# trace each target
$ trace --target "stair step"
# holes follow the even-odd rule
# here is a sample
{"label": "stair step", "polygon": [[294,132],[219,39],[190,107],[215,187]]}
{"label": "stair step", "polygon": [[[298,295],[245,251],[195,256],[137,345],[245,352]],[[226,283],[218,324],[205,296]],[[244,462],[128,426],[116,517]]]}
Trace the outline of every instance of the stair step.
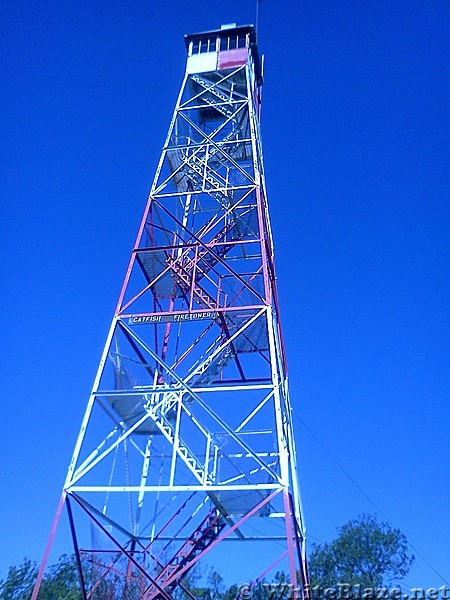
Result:
{"label": "stair step", "polygon": [[[187,561],[191,561],[201,552],[205,550],[220,533],[225,526],[225,522],[220,516],[214,508],[193,533],[190,539],[183,544],[176,554],[171,560],[169,564],[165,566],[155,579],[159,587],[170,591],[176,584],[176,572],[185,566]],[[150,587],[148,598],[156,598],[159,592],[155,585]],[[187,570],[183,574],[185,575],[193,565],[189,565]]]}

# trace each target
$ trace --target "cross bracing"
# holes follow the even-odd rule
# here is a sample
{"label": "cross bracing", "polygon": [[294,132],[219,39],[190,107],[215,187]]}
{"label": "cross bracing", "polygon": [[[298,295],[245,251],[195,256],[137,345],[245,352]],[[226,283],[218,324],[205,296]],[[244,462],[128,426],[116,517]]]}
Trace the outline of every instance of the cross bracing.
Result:
{"label": "cross bracing", "polygon": [[[286,565],[296,597],[308,596],[303,526],[296,471],[296,458],[276,290],[271,231],[267,205],[259,125],[261,78],[253,28],[236,28],[246,43],[236,50],[210,52],[208,57],[193,54],[194,43],[189,42],[187,69],[160,158],[64,486],[60,508],[66,503],[85,599],[103,598],[107,587],[115,597],[136,599],[192,597],[183,578],[207,556],[219,556],[222,543],[264,544],[268,564]],[[225,32],[214,32],[218,49]],[[39,579],[32,598],[38,598]]]}

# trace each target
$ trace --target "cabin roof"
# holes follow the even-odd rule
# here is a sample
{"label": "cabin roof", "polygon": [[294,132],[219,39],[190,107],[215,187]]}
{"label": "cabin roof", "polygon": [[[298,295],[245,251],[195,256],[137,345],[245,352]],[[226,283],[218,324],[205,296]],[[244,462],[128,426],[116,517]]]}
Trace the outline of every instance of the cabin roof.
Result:
{"label": "cabin roof", "polygon": [[253,25],[241,25],[239,26],[226,26],[222,28],[189,34],[186,34],[184,37],[187,50],[191,41],[203,37],[223,34],[224,36],[232,32],[237,34],[242,33],[250,33],[250,49],[253,56],[255,67],[255,75],[259,85],[262,83],[262,77],[261,64],[257,42],[257,36],[255,28]]}
{"label": "cabin roof", "polygon": [[242,25],[240,26],[236,26],[230,27],[226,26],[222,28],[200,32],[189,34],[184,35],[186,47],[188,48],[191,40],[198,37],[222,34],[226,35],[228,33],[232,31],[236,33],[250,33],[250,42],[255,45],[257,42],[255,29],[253,25]]}

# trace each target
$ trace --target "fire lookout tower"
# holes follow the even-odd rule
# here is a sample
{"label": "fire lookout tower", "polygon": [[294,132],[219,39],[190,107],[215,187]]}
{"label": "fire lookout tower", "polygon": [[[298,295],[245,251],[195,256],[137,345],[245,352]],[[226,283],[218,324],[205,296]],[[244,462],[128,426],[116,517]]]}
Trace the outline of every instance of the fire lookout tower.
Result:
{"label": "fire lookout tower", "polygon": [[296,457],[276,288],[272,237],[269,219],[260,132],[262,73],[254,27],[229,25],[217,30],[186,36],[187,60],[186,70],[87,407],[32,600],[37,599],[43,570],[62,509],[67,510],[84,600],[124,599],[133,600],[180,597],[194,598],[182,580],[197,563],[208,563],[232,576],[233,566],[247,565],[246,580],[254,582],[283,568],[289,574],[293,598],[308,597],[303,524],[296,470]]}

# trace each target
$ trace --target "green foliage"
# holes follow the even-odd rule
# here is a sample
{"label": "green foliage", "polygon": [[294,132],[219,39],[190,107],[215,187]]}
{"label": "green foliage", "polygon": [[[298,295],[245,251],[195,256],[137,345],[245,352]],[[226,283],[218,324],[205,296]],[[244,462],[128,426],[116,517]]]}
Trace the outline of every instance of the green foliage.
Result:
{"label": "green foliage", "polygon": [[394,529],[387,523],[379,523],[375,516],[364,514],[355,519],[350,521],[338,529],[338,537],[331,542],[320,545],[314,544],[309,562],[310,579],[312,587],[319,585],[324,588],[334,587],[339,583],[354,585],[360,584],[365,587],[376,587],[390,585],[406,576],[414,559],[409,553],[405,535],[399,529]]}
{"label": "green foliage", "polygon": [[37,574],[37,569],[36,564],[27,559],[25,559],[19,567],[11,566],[8,571],[6,578],[0,582],[0,600],[23,600],[31,596],[32,591]]}
{"label": "green foliage", "polygon": [[79,576],[74,556],[62,555],[57,564],[51,566],[48,572],[45,576],[41,588],[39,598],[43,600],[81,600],[81,596]]}
{"label": "green foliage", "polygon": [[[408,552],[406,537],[398,529],[394,529],[386,523],[379,523],[374,516],[365,514],[338,528],[338,537],[331,542],[321,545],[313,545],[309,566],[312,587],[319,586],[323,588],[336,587],[338,583],[374,588],[395,584],[406,575],[414,559]],[[39,600],[82,600],[78,571],[74,556],[63,555],[56,564],[51,566],[45,574],[39,594]],[[182,579],[183,586],[200,600],[234,600],[239,592],[238,585],[226,586],[221,575],[213,569],[207,575],[197,566]],[[0,600],[29,600],[37,575],[37,565],[25,558],[20,566],[9,568],[6,578],[0,582]],[[269,580],[278,587],[272,588],[260,582],[252,587],[253,600],[265,600],[289,597],[286,575],[279,571]],[[124,598],[124,581],[118,576],[100,582],[95,594],[102,599]],[[187,597],[180,586],[170,593],[177,600]],[[92,574],[85,573],[86,580],[90,581]]]}
{"label": "green foliage", "polygon": [[[73,556],[62,555],[56,564],[51,566],[43,579],[39,595],[39,600],[81,600],[81,594],[77,568]],[[31,596],[36,579],[38,571],[36,564],[25,558],[23,562],[19,567],[10,567],[7,574],[6,579],[0,582],[0,600],[28,600]]]}
{"label": "green foliage", "polygon": [[[39,593],[39,600],[82,600],[77,567],[74,556],[63,555],[56,564],[52,565],[45,574]],[[213,569],[205,575],[200,568],[196,566],[182,581],[183,586],[198,600],[235,600],[239,593],[238,585],[226,586],[221,575]],[[6,579],[0,583],[0,600],[29,600],[36,580],[38,570],[35,563],[25,559],[19,567],[10,567]],[[116,580],[102,581],[96,592],[96,597],[105,600],[117,600],[125,597],[122,578]],[[275,594],[261,582],[252,587],[252,600],[273,600]],[[188,598],[180,586],[170,593],[177,600]],[[285,581],[285,573],[277,573],[272,581],[280,583]],[[284,598],[288,595],[278,593],[275,598]],[[89,574],[85,573],[86,579],[89,580]]]}
{"label": "green foliage", "polygon": [[[223,600],[225,597],[226,589],[224,585],[222,576],[219,573],[212,569],[206,577],[202,577],[202,570],[197,566],[184,577],[182,581],[183,586],[199,600]],[[182,600],[187,597],[179,586],[178,586],[172,594],[174,598]],[[201,578],[205,581],[206,585],[200,585]]]}

